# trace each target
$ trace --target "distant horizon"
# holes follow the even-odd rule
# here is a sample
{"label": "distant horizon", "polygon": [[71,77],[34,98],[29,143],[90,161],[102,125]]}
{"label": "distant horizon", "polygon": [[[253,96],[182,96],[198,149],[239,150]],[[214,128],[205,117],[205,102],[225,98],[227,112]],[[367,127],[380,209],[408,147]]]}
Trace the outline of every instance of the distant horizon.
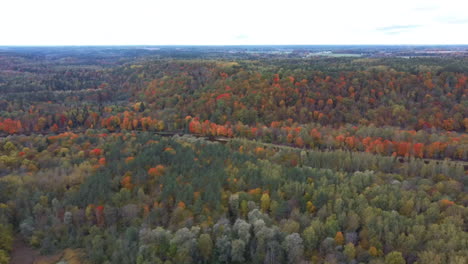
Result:
{"label": "distant horizon", "polygon": [[443,47],[445,46],[468,47],[468,44],[224,44],[161,44],[163,45],[155,44],[129,44],[125,45],[115,44],[92,44],[88,45],[84,44],[65,44],[61,45],[0,45],[1,48],[10,47],[77,47],[328,47],[326,46],[335,47],[367,47],[371,46],[394,47],[400,47],[404,46],[413,47]]}

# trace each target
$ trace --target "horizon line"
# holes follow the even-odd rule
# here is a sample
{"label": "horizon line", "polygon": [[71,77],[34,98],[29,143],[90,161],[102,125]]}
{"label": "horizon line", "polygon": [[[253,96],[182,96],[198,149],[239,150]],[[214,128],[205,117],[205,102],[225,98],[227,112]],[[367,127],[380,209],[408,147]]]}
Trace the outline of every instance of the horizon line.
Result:
{"label": "horizon line", "polygon": [[268,46],[272,47],[291,46],[357,46],[468,46],[468,42],[467,44],[66,44],[34,45],[4,45],[0,44],[0,47],[66,47],[243,47],[247,46],[256,47]]}

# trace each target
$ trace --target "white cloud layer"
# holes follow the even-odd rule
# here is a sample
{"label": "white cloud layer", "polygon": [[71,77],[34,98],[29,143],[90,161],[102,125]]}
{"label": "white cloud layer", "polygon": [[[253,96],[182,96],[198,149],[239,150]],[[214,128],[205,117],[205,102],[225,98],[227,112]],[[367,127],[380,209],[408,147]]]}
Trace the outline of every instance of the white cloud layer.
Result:
{"label": "white cloud layer", "polygon": [[0,45],[203,45],[301,44],[468,44],[468,1],[464,0],[356,0],[352,1],[328,0],[289,0],[285,1],[265,0],[240,0],[234,1],[212,0],[131,0],[127,1],[111,0],[0,0]]}

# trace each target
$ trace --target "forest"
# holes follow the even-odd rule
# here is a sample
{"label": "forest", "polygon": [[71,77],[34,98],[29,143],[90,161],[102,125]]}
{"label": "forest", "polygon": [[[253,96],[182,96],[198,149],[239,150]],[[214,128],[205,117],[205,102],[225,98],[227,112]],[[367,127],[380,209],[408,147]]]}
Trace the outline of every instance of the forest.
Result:
{"label": "forest", "polygon": [[186,263],[282,263],[465,264],[468,260],[468,58],[454,56],[436,57],[345,57],[303,56],[317,51],[304,47],[292,52],[270,52],[271,47],[260,48],[158,48],[128,47],[44,48],[0,49],[0,264],[19,263],[15,252],[18,244],[50,259],[47,263],[165,264]]}

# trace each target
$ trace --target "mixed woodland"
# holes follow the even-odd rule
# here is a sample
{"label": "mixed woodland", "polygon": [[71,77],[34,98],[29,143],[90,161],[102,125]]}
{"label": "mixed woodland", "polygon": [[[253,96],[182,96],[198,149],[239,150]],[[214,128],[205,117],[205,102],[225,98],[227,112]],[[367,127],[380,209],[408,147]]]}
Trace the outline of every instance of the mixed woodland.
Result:
{"label": "mixed woodland", "polygon": [[0,264],[9,263],[15,241],[19,240],[46,256],[69,250],[80,252],[82,263],[269,263],[303,263],[466,264],[468,258],[468,59],[460,57],[407,58],[329,57],[304,57],[289,55],[236,54],[194,51],[127,49],[23,49],[0,52]]}

